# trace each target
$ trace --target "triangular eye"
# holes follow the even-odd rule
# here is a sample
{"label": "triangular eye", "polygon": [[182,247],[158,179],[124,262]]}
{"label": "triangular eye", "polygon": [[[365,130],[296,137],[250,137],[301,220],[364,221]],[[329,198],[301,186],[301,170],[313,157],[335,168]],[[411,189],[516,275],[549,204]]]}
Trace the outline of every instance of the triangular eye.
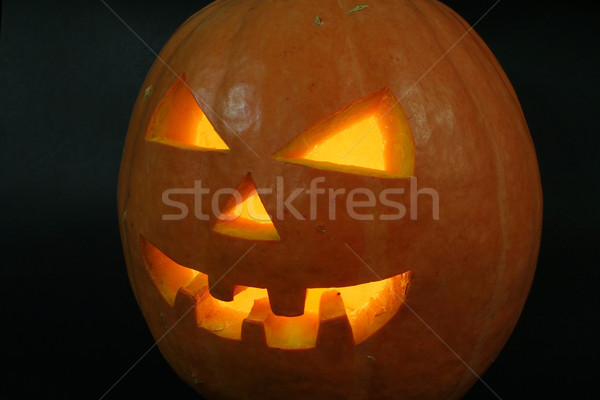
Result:
{"label": "triangular eye", "polygon": [[181,75],[163,96],[152,116],[146,135],[146,140],[165,144],[186,149],[201,150],[228,151],[229,148],[213,127],[200,107],[185,81],[185,76]]}
{"label": "triangular eye", "polygon": [[249,173],[237,188],[236,193],[226,205],[225,210],[219,217],[213,228],[215,232],[228,236],[252,240],[279,241],[280,237],[269,215],[266,211]]}
{"label": "triangular eye", "polygon": [[273,156],[276,160],[299,164],[321,169],[326,169],[358,174],[393,178],[410,177],[414,174],[415,154],[414,141],[405,114],[391,91],[387,89],[383,89],[344,108],[311,127],[299,135]]}

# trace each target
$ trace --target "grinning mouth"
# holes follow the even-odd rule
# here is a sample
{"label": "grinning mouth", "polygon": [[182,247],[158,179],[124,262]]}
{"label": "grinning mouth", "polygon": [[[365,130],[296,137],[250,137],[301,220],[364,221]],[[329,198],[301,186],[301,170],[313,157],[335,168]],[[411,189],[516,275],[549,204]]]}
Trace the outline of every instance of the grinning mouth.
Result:
{"label": "grinning mouth", "polygon": [[196,270],[188,268],[176,263],[140,235],[140,244],[146,268],[160,294],[171,307],[178,308],[178,303],[185,303],[188,307],[181,312],[188,312],[189,307],[193,307],[197,326],[221,337],[244,341],[261,341],[269,347],[285,349],[310,349],[328,338],[350,342],[354,345],[361,343],[389,322],[398,311],[404,301],[409,288],[412,272],[408,271],[387,279],[352,286],[333,288],[307,288],[303,315],[292,317],[276,315],[271,311],[267,289],[236,285],[232,301],[222,301],[212,296],[209,291],[208,276]]}

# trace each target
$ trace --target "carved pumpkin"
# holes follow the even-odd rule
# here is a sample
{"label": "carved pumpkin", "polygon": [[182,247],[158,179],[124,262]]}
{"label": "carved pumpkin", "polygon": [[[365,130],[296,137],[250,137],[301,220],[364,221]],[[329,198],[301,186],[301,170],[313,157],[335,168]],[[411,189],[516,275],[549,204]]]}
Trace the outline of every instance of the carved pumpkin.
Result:
{"label": "carved pumpkin", "polygon": [[464,394],[496,357],[516,324],[532,281],[540,239],[542,198],[535,152],[516,95],[495,58],[479,38],[462,19],[441,3],[430,1],[373,1],[363,10],[348,2],[217,1],[185,22],[166,45],[148,75],[133,112],[124,151],[119,182],[119,210],[125,257],[134,294],[162,353],[180,377],[209,399],[321,399],[456,398]]}

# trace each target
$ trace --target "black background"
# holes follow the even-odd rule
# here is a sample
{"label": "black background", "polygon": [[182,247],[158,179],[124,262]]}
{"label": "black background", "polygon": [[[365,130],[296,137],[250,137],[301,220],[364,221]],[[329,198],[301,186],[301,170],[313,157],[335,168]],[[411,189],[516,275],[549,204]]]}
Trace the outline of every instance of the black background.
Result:
{"label": "black background", "polygon": [[[1,398],[100,398],[154,344],[129,287],[119,237],[116,204],[117,177],[123,143],[135,98],[155,57],[102,2],[16,1],[2,2],[0,41],[0,159],[2,230],[1,298],[0,393]],[[537,150],[544,191],[544,227],[538,267],[531,293],[518,325],[502,353],[482,378],[502,399],[554,397],[596,398],[599,387],[598,314],[600,192],[598,178],[600,148],[597,127],[599,108],[599,30],[596,14],[587,6],[573,2],[502,1],[475,27],[501,62],[519,95]],[[177,27],[204,4],[198,1],[111,1],[107,3],[157,53]],[[132,397],[190,399],[199,397],[178,379],[154,347],[104,398],[109,399]],[[473,24],[494,2],[487,1],[445,1]],[[491,399],[495,396],[480,382],[467,394],[466,399]]]}

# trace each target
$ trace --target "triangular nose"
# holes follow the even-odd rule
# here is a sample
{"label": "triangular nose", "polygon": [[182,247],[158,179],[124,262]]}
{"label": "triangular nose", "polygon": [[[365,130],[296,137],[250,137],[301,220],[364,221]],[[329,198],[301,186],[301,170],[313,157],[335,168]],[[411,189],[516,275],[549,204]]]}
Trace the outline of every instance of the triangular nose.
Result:
{"label": "triangular nose", "polygon": [[249,173],[237,187],[235,196],[230,199],[225,206],[225,210],[219,217],[213,228],[214,231],[220,234],[228,236],[251,240],[280,241],[280,237],[260,198],[255,185]]}

